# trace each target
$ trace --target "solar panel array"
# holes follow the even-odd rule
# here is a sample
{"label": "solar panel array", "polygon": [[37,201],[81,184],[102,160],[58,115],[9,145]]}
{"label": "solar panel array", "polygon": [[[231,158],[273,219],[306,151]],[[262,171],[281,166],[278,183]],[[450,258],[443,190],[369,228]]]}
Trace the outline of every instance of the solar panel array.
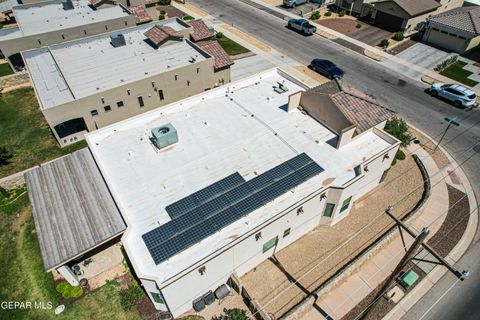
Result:
{"label": "solar panel array", "polygon": [[155,263],[158,264],[197,243],[283,194],[324,171],[321,167],[306,154],[303,153],[291,159],[248,181],[244,180],[237,172],[166,207],[166,209],[172,220],[143,235],[142,237]]}

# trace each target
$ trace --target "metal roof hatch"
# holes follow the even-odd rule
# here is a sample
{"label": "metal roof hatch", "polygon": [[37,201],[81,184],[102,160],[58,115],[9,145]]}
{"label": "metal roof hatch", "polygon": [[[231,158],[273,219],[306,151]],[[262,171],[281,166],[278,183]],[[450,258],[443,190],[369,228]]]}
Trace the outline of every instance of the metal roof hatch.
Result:
{"label": "metal roof hatch", "polygon": [[74,6],[72,0],[62,0],[61,3],[62,1],[63,10],[73,10],[74,8]]}
{"label": "metal roof hatch", "polygon": [[126,44],[125,38],[123,34],[119,33],[110,36],[112,46],[116,48],[118,47],[125,46]]}
{"label": "metal roof hatch", "polygon": [[174,144],[178,142],[178,137],[176,128],[170,123],[168,123],[155,128],[151,129],[152,137],[152,142],[157,148],[162,149],[166,147]]}

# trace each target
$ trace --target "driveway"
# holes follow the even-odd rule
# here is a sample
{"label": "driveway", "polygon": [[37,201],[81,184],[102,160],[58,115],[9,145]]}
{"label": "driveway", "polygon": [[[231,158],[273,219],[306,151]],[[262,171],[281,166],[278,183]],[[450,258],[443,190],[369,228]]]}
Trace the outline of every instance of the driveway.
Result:
{"label": "driveway", "polygon": [[[442,50],[428,45],[420,42],[415,44],[409,48],[398,54],[397,57],[414,64],[425,68],[433,70],[437,65],[451,56],[455,55],[455,53]],[[381,63],[397,71],[402,74],[408,74],[412,77],[419,79],[424,75],[420,72],[416,71],[392,61],[387,60]]]}

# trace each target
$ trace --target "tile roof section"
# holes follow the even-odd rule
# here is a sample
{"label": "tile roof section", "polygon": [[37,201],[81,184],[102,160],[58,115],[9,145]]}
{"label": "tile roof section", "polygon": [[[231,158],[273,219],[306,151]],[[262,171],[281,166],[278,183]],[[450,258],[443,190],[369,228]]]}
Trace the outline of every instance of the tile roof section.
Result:
{"label": "tile roof section", "polygon": [[206,40],[211,38],[214,36],[214,32],[208,28],[204,21],[200,19],[196,19],[198,20],[193,20],[188,22],[188,24],[192,27],[193,31],[191,35],[192,40],[196,42],[199,41]]}
{"label": "tile roof section", "polygon": [[388,0],[384,1],[380,1],[373,3],[374,7],[376,3],[388,2],[392,1],[395,3],[405,11],[411,16],[417,16],[437,9],[441,4],[434,0]]}
{"label": "tile roof section", "polygon": [[214,57],[215,62],[214,65],[215,70],[217,70],[234,64],[234,62],[217,41],[208,40],[210,41],[203,41],[196,43],[199,47]]}
{"label": "tile roof section", "polygon": [[480,35],[480,7],[462,7],[460,8],[456,8],[442,13],[429,18],[428,21],[434,22],[438,24],[447,26],[456,29],[470,33],[476,36]]}
{"label": "tile roof section", "polygon": [[395,115],[395,112],[381,105],[374,99],[366,95],[354,88],[343,82],[338,81],[331,81],[311,89],[310,90],[315,93],[328,95],[341,112],[349,121],[357,126],[355,132],[359,134],[387,120]]}
{"label": "tile roof section", "polygon": [[145,32],[144,35],[158,47],[160,45],[168,40],[179,40],[183,38],[183,35],[172,28],[168,26],[160,26],[156,25],[150,29]]}
{"label": "tile roof section", "polygon": [[152,21],[152,19],[148,14],[144,7],[142,5],[139,5],[135,6],[131,6],[128,8],[134,15],[136,24],[138,24],[147,23]]}

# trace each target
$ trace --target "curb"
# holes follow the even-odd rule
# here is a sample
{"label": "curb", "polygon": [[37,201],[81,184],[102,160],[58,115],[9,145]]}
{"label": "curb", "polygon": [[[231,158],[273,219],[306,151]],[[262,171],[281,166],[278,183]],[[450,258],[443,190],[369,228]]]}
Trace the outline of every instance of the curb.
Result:
{"label": "curb", "polygon": [[[430,290],[448,271],[441,266],[437,266],[411,290],[389,313],[382,318],[385,320],[394,320],[399,319],[411,309],[423,296],[427,294]],[[460,240],[454,248],[449,253],[445,258],[449,262],[453,264],[457,262],[465,253],[475,237],[478,225],[478,203],[475,195],[473,192],[468,198],[471,212],[466,229]],[[462,177],[462,184],[468,193],[472,189],[471,184],[468,178],[461,167],[458,167],[459,173]],[[442,146],[438,146],[445,155],[446,155],[452,165],[453,164],[458,165],[449,152],[445,150]],[[414,129],[423,135],[428,139],[433,141],[433,139],[422,131],[415,127],[410,125]]]}
{"label": "curb", "polygon": [[364,49],[364,55],[367,57],[379,62],[385,61],[387,59],[383,56],[379,55],[378,54],[367,49]]}

